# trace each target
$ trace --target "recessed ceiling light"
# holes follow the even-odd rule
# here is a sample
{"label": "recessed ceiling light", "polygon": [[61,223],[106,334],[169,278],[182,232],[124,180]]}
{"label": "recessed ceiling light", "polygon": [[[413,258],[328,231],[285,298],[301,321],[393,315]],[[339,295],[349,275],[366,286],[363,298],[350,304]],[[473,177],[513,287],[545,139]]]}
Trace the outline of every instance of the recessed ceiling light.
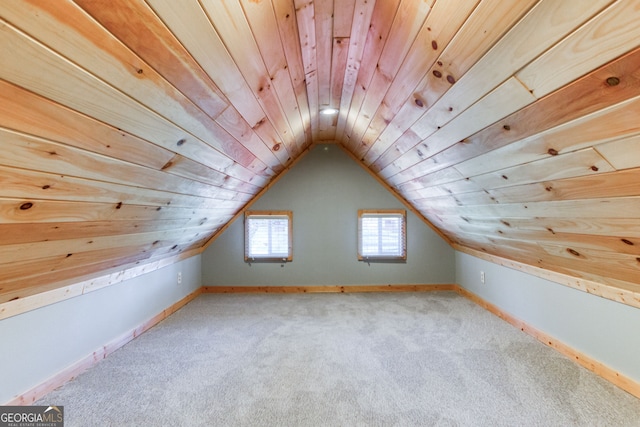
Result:
{"label": "recessed ceiling light", "polygon": [[326,107],[327,108],[322,108],[320,111],[321,114],[326,115],[333,115],[338,113],[338,110],[334,108]]}

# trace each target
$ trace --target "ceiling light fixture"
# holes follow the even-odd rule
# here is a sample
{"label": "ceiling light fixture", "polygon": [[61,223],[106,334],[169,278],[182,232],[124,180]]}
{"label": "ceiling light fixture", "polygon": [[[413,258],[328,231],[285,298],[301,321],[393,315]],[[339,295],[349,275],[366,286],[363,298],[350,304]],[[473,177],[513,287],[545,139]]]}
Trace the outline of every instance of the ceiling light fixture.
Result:
{"label": "ceiling light fixture", "polygon": [[320,110],[320,114],[325,115],[334,115],[338,113],[338,110],[334,108],[329,107],[325,107]]}

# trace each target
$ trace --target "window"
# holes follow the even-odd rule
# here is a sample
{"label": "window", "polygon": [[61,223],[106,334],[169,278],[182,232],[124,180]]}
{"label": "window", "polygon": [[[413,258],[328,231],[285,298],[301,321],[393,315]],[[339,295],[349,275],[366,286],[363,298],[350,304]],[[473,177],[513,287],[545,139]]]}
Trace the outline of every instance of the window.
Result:
{"label": "window", "polygon": [[249,211],[245,213],[245,261],[292,261],[292,211]]}
{"label": "window", "polygon": [[358,260],[388,259],[401,260],[406,260],[406,211],[402,210],[358,210]]}

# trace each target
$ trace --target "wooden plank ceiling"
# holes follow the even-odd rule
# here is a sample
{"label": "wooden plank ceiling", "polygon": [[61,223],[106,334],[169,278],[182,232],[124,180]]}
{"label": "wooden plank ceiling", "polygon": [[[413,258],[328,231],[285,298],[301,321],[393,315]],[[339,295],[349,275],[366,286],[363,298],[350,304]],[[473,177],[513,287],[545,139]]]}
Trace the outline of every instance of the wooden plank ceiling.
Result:
{"label": "wooden plank ceiling", "polygon": [[[334,142],[341,145],[405,199],[458,248],[477,250],[572,276],[638,292],[640,279],[640,2],[634,0],[174,0],[18,0],[0,2],[0,302],[38,293],[71,279],[202,250],[209,239],[312,144]],[[326,106],[340,110],[335,116],[318,114]]]}

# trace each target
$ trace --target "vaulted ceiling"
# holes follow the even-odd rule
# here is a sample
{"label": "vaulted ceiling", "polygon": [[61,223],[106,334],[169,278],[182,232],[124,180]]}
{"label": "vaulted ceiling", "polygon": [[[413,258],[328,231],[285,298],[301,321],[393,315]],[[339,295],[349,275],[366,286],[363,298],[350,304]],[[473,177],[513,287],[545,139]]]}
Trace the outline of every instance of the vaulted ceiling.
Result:
{"label": "vaulted ceiling", "polygon": [[[640,284],[640,2],[634,0],[250,0],[19,0],[0,1],[0,303],[41,292],[100,272],[197,253],[228,222],[315,143],[338,143],[420,213],[456,248],[490,254],[638,294]],[[327,106],[339,110],[335,115],[319,114]]]}

